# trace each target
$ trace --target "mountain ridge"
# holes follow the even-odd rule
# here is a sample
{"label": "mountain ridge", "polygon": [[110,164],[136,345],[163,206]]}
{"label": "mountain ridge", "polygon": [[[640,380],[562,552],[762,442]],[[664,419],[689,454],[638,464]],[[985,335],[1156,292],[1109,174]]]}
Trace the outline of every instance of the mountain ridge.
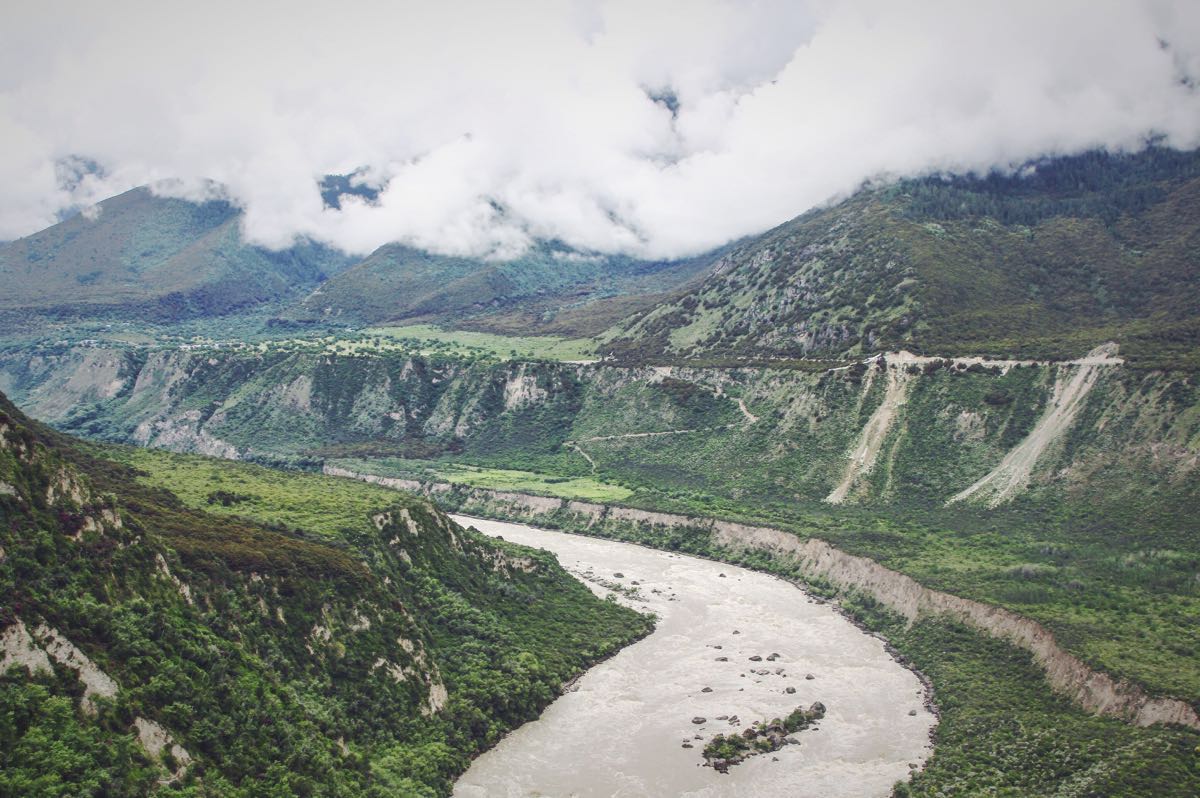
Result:
{"label": "mountain ridge", "polygon": [[556,242],[540,242],[518,259],[506,261],[436,255],[391,243],[358,260],[306,243],[276,254],[241,243],[238,211],[224,203],[201,204],[155,198],[142,188],[103,202],[98,219],[77,216],[40,233],[0,247],[0,274],[15,288],[0,300],[0,316],[11,331],[38,319],[67,322],[95,319],[171,322],[248,315],[267,335],[394,323],[421,323],[500,334],[595,336],[600,353],[626,361],[851,358],[902,348],[928,355],[1067,359],[1109,340],[1118,342],[1132,366],[1200,367],[1200,323],[1190,311],[1200,303],[1195,253],[1200,246],[1200,151],[1181,152],[1153,147],[1134,154],[1093,153],[1038,161],[1014,173],[920,178],[866,188],[847,198],[697,257],[663,263],[574,251]]}
{"label": "mountain ridge", "polygon": [[1200,304],[1197,253],[1200,249],[1200,153],[1151,149],[1135,155],[1114,156],[1098,153],[1043,162],[1034,175],[915,179],[859,192],[841,203],[811,211],[731,249],[697,287],[621,321],[601,336],[602,350],[621,358],[842,357],[906,348],[922,354],[1067,359],[1111,339],[1118,341],[1131,361],[1149,364],[1185,360],[1199,364],[1200,327],[1192,312]]}

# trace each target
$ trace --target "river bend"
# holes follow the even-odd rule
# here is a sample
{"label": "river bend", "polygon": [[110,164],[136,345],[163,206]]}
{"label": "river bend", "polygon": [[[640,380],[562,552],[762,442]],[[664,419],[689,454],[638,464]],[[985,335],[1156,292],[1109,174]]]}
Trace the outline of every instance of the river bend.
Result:
{"label": "river bend", "polygon": [[[611,592],[600,581],[636,589],[636,597],[619,596],[625,604],[659,615],[657,631],[589,671],[535,721],[524,725],[477,759],[455,785],[455,798],[636,798],[744,796],[788,796],[792,798],[882,798],[930,753],[929,733],[936,720],[923,706],[923,688],[916,676],[889,657],[882,643],[784,580],[729,565],[634,545],[455,515],[460,524],[518,543],[552,551],[564,566],[601,596]],[[794,735],[800,744],[749,759],[723,775],[701,765],[703,742],[719,732],[738,731],[757,720],[779,717],[816,701],[824,703],[828,712],[817,728]],[[740,718],[740,726],[716,718],[725,715]]]}

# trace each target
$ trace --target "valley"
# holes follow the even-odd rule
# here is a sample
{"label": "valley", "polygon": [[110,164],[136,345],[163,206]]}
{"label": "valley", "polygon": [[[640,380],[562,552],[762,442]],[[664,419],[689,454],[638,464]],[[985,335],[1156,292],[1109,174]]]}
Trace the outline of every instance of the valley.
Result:
{"label": "valley", "polygon": [[[1200,391],[1194,309],[1197,155],[1152,148],[1132,156],[1086,155],[1040,163],[1034,176],[914,180],[872,187],[759,235],[680,262],[591,257],[546,241],[512,262],[431,255],[391,244],[355,264],[307,249],[270,254],[272,269],[297,269],[241,304],[221,300],[244,268],[264,276],[263,253],[237,243],[237,209],[123,194],[95,220],[73,219],[0,250],[0,274],[53,270],[58,282],[1,302],[0,382],[12,428],[110,499],[69,503],[27,475],[42,466],[15,457],[0,485],[0,507],[13,530],[0,553],[0,576],[16,610],[2,616],[9,690],[29,707],[77,708],[70,744],[92,758],[101,742],[127,752],[104,769],[107,785],[162,782],[195,794],[259,794],[250,773],[270,755],[290,764],[268,775],[278,789],[334,795],[481,795],[541,792],[728,795],[745,788],[845,795],[1193,795],[1200,786],[1200,542]],[[191,720],[196,705],[222,716],[247,692],[215,693],[195,676],[208,660],[190,643],[153,655],[190,675],[163,677],[190,699],[171,700],[136,652],[147,636],[125,628],[145,605],[172,635],[226,636],[246,682],[287,709],[287,731],[227,764],[252,720],[239,714],[217,732]],[[692,636],[736,623],[756,647],[828,664],[827,693],[764,693],[712,677],[714,694],[693,694],[681,669],[708,674],[717,655]],[[817,701],[828,705],[818,733],[718,774],[683,744],[694,717],[766,721]],[[114,560],[87,567],[71,546],[130,547],[133,578],[117,579]],[[886,698],[919,689],[910,667],[927,679],[940,720]],[[28,779],[37,767],[16,749],[5,767]],[[602,751],[594,770],[551,765]],[[83,701],[97,701],[104,730],[90,732]],[[646,751],[679,767],[650,775]],[[118,608],[95,626],[86,617],[100,604]],[[106,528],[103,511],[119,512],[127,532]],[[323,751],[313,769],[295,764],[307,750]],[[61,602],[47,586],[69,584]],[[3,732],[25,740],[31,725]]]}

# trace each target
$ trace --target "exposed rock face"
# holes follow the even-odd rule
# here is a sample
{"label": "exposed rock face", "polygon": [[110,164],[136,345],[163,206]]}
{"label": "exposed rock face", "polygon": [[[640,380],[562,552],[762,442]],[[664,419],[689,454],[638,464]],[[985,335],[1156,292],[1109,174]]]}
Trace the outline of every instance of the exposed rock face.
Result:
{"label": "exposed rock face", "polygon": [[[441,484],[421,485],[425,494],[438,494],[442,502],[457,506],[458,511],[521,521],[553,520],[552,526],[594,526],[616,522],[665,529],[690,527],[708,532],[719,546],[732,550],[759,550],[798,564],[806,576],[823,578],[843,589],[862,592],[912,621],[924,615],[945,615],[1028,651],[1045,671],[1052,688],[1076,701],[1087,711],[1117,717],[1139,725],[1177,724],[1200,730],[1200,715],[1187,701],[1148,695],[1140,686],[1093,669],[1059,645],[1050,631],[1042,625],[1009,610],[926,588],[915,580],[864,557],[850,555],[817,538],[802,539],[784,530],[689,516],[471,488]],[[325,472],[350,477],[345,470],[327,468]]]}
{"label": "exposed rock face", "polygon": [[201,412],[192,410],[171,418],[158,418],[146,421],[137,426],[132,436],[133,440],[140,445],[157,447],[182,452],[194,453],[227,459],[239,459],[240,454],[237,447],[212,435],[201,427],[202,419]]}
{"label": "exposed rock face", "polygon": [[[872,472],[893,423],[906,401],[908,388],[911,378],[903,365],[886,365],[886,360],[880,359],[880,363],[886,371],[886,392],[883,400],[868,420],[849,455],[849,461],[842,479],[824,501],[834,504],[842,504],[859,480]],[[862,393],[869,391],[869,385]]]}
{"label": "exposed rock face", "polygon": [[1038,460],[1049,447],[1069,430],[1104,367],[1112,363],[1111,356],[1115,354],[1115,347],[1109,343],[1095,349],[1076,365],[1061,367],[1054,386],[1051,402],[1030,433],[1014,448],[1007,453],[999,465],[986,475],[949,499],[949,503],[975,498],[986,499],[987,504],[993,507],[1012,499],[1027,486]]}
{"label": "exposed rock face", "polygon": [[527,364],[520,364],[514,373],[509,376],[505,383],[503,394],[504,406],[506,410],[513,410],[539,403],[548,397],[547,390],[539,386],[536,375],[527,373]]}
{"label": "exposed rock face", "polygon": [[422,484],[415,480],[400,479],[368,474],[361,474],[333,466],[326,466],[324,472],[328,475],[355,478],[397,490],[416,492],[421,490]]}
{"label": "exposed rock face", "polygon": [[190,753],[183,747],[174,743],[171,735],[162,726],[155,722],[142,717],[137,717],[134,722],[139,741],[143,748],[153,759],[158,760],[165,750],[169,750],[176,764],[175,770],[171,777],[176,778],[181,777],[192,759]]}
{"label": "exposed rock face", "polygon": [[0,674],[6,673],[11,667],[24,667],[31,674],[42,672],[49,673],[52,669],[49,658],[44,650],[35,642],[22,621],[18,620],[0,633],[0,649],[3,653],[3,657],[0,661]]}
{"label": "exposed rock face", "polygon": [[51,658],[57,662],[76,671],[80,680],[86,686],[81,704],[85,711],[95,713],[94,697],[111,698],[117,696],[118,684],[72,643],[57,631],[44,625],[39,625],[34,634]]}

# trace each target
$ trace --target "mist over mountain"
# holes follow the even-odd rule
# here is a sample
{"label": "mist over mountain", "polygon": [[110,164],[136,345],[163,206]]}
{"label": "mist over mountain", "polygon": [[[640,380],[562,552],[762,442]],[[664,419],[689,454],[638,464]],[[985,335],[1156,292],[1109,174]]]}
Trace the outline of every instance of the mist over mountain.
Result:
{"label": "mist over mountain", "polygon": [[[689,4],[608,2],[446,3],[431,9],[361,1],[339,9],[262,2],[251,12],[224,2],[189,10],[130,0],[114,6],[74,8],[66,15],[44,6],[17,8],[0,33],[0,183],[0,239],[27,235],[54,222],[58,214],[143,184],[166,196],[210,199],[214,180],[223,198],[243,209],[247,241],[273,249],[289,248],[299,235],[362,256],[389,242],[454,256],[517,256],[539,240],[559,240],[572,248],[658,260],[693,255],[772,226],[856,189],[866,179],[1012,167],[1032,158],[1101,148],[1138,150],[1150,136],[1184,149],[1200,145],[1200,9],[1184,2],[828,3],[709,1]],[[353,175],[375,198],[352,194],[332,204],[322,181],[328,174]],[[96,166],[82,175],[63,166],[81,161]]]}
{"label": "mist over mountain", "polygon": [[[517,258],[503,259],[440,255],[392,242],[359,259],[311,242],[274,252],[244,240],[245,214],[221,199],[195,204],[139,189],[98,204],[98,213],[82,214],[0,248],[0,273],[14,286],[0,300],[0,324],[13,331],[37,322],[150,320],[161,323],[243,317],[282,331],[422,323],[501,334],[599,336],[598,352],[621,359],[843,357],[906,348],[926,353],[1068,358],[1113,340],[1137,363],[1190,361],[1200,349],[1196,306],[1198,153],[1153,146],[1136,154],[1113,155],[1103,151],[1027,162],[1020,171],[934,177],[868,186],[843,201],[803,214],[773,230],[685,259],[659,261],[573,250],[561,242],[538,241]],[[353,177],[326,178],[327,201],[364,196]]]}

